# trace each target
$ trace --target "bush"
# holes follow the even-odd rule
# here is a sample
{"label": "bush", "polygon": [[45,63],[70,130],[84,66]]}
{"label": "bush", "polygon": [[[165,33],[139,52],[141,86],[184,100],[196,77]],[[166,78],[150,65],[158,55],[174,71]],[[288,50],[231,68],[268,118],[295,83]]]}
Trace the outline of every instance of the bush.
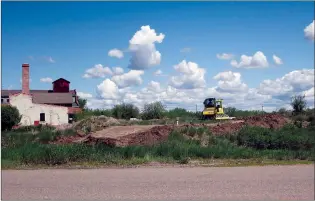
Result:
{"label": "bush", "polygon": [[155,102],[153,103],[144,105],[144,109],[141,116],[143,117],[141,118],[145,120],[154,119],[160,119],[164,117],[166,112],[164,105],[160,102]]}
{"label": "bush", "polygon": [[224,108],[224,112],[231,117],[238,117],[253,116],[263,114],[267,113],[266,112],[257,110],[239,110],[233,107],[226,107],[228,108]]}
{"label": "bush", "polygon": [[120,104],[122,105],[117,105],[112,109],[112,113],[113,117],[117,118],[118,119],[127,119],[127,120],[131,118],[137,118],[139,115],[139,109],[135,106],[132,104]]}
{"label": "bush", "polygon": [[17,108],[13,106],[9,105],[3,105],[5,106],[1,106],[1,130],[11,130],[13,126],[17,125],[20,122],[22,117],[19,112]]}
{"label": "bush", "polygon": [[293,96],[291,100],[291,105],[293,109],[294,114],[297,115],[305,111],[307,104],[305,98],[305,96],[297,95],[299,96]]}
{"label": "bush", "polygon": [[282,128],[278,130],[273,130],[265,128],[257,127],[246,127],[242,128],[236,138],[238,145],[240,145],[257,149],[274,149],[297,150],[310,150],[314,148],[315,140],[313,134],[315,130],[314,128],[299,128],[293,125],[287,125]]}

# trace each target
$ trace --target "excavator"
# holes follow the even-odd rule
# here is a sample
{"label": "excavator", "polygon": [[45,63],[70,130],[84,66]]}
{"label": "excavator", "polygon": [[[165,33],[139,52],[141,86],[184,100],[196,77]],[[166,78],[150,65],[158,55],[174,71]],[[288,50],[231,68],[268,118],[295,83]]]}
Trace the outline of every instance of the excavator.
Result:
{"label": "excavator", "polygon": [[230,117],[226,114],[224,113],[223,106],[223,99],[219,99],[217,100],[214,98],[208,98],[203,101],[204,109],[202,113],[202,119],[205,120],[226,120],[233,119],[236,117]]}

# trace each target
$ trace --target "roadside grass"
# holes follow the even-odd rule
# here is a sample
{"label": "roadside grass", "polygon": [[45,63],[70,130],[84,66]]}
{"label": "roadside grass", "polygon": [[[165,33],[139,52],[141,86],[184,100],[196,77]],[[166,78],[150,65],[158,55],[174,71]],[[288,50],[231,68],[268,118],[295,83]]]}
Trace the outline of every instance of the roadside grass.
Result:
{"label": "roadside grass", "polygon": [[[75,135],[74,131],[70,130],[62,131],[45,131],[37,134],[16,132],[5,133],[2,137],[2,167],[8,167],[25,165],[28,166],[40,165],[49,166],[60,166],[72,164],[128,165],[135,165],[144,164],[156,161],[164,163],[170,163],[189,164],[194,160],[214,160],[237,161],[246,160],[256,164],[255,160],[262,161],[303,161],[314,161],[314,128],[300,128],[287,126],[279,130],[262,129],[254,127],[247,127],[243,129],[236,135],[228,135],[216,136],[211,134],[207,128],[186,128],[175,130],[170,134],[167,141],[151,146],[110,147],[103,144],[90,145],[84,144],[68,144],[62,145],[48,144],[48,142],[61,135]],[[231,162],[231,164],[237,165],[238,163]],[[201,143],[206,140],[208,143]],[[224,164],[230,164],[225,161]],[[241,164],[247,164],[242,161]]]}

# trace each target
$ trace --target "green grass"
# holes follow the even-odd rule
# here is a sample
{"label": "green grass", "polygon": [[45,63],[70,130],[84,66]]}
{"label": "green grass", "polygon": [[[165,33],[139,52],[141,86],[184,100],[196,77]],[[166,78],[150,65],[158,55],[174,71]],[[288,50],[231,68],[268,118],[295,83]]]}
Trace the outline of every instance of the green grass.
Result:
{"label": "green grass", "polygon": [[[257,159],[261,161],[266,160],[289,161],[294,160],[311,161],[315,159],[314,154],[314,145],[311,133],[314,133],[314,128],[307,128],[285,127],[279,130],[275,130],[256,128],[244,128],[238,135],[214,136],[205,128],[187,128],[173,131],[169,136],[168,140],[162,143],[150,146],[109,147],[103,144],[92,145],[80,144],[68,144],[64,145],[46,144],[50,141],[61,135],[72,135],[75,133],[71,130],[67,130],[63,132],[49,131],[45,131],[38,134],[10,132],[3,134],[2,161],[5,166],[24,165],[32,166],[33,165],[62,165],[78,163],[83,164],[124,165],[130,165],[143,164],[153,161],[176,162],[182,164],[187,164],[192,160],[246,160]],[[207,140],[206,145],[201,146],[202,140]]]}

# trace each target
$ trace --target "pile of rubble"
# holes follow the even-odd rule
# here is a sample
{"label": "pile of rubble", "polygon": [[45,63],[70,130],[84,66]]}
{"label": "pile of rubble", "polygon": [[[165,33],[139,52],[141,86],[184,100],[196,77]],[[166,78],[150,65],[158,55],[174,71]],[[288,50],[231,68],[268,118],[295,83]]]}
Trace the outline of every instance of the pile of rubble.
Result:
{"label": "pile of rubble", "polygon": [[110,126],[119,125],[120,125],[120,121],[114,118],[101,115],[103,116],[93,116],[86,119],[80,121],[74,124],[73,129],[80,135],[84,135],[97,131],[102,130]]}

